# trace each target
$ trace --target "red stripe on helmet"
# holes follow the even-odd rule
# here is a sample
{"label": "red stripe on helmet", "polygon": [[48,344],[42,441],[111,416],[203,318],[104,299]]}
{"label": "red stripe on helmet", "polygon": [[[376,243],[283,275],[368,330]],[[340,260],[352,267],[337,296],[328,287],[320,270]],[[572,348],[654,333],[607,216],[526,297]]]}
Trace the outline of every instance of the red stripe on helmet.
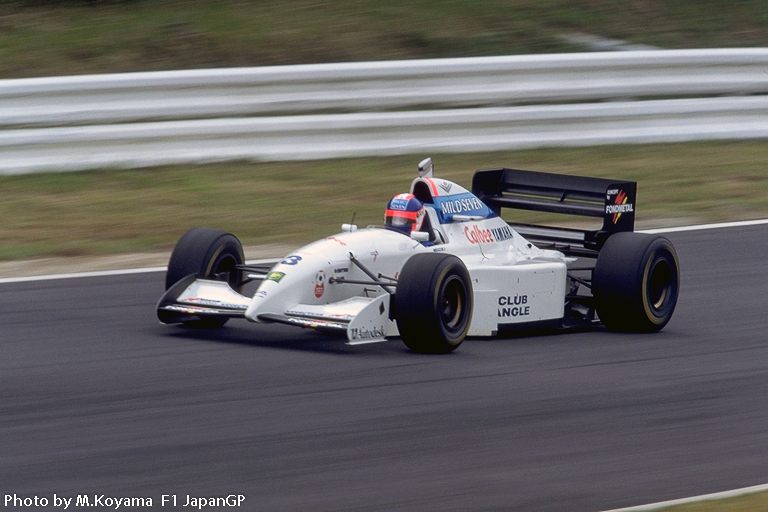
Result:
{"label": "red stripe on helmet", "polygon": [[395,217],[406,218],[416,220],[419,213],[418,211],[411,211],[397,210],[387,209],[384,216],[391,217]]}

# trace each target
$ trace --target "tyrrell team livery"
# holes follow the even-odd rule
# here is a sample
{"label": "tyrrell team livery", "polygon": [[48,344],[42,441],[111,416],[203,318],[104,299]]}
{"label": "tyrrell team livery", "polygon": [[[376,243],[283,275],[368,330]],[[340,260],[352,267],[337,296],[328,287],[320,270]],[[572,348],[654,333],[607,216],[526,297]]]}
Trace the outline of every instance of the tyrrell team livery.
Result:
{"label": "tyrrell team livery", "polygon": [[[634,233],[636,184],[632,182],[507,169],[480,170],[474,174],[471,191],[455,183],[434,177],[431,158],[419,163],[419,176],[411,184],[409,192],[393,196],[385,208],[385,226],[359,229],[354,225],[342,225],[342,232],[296,250],[271,267],[245,264],[241,244],[234,235],[209,228],[193,228],[179,240],[169,260],[165,292],[156,308],[161,322],[217,328],[233,317],[260,323],[275,322],[341,333],[351,345],[378,342],[398,335],[413,352],[450,353],[468,336],[493,336],[505,330],[542,325],[560,328],[601,324],[612,330],[650,332],[661,330],[673,315],[679,290],[679,269],[675,250],[665,237]],[[507,223],[500,215],[503,208],[518,208],[601,218],[603,226],[593,231]],[[251,296],[243,294],[244,287],[255,280],[260,283]]]}

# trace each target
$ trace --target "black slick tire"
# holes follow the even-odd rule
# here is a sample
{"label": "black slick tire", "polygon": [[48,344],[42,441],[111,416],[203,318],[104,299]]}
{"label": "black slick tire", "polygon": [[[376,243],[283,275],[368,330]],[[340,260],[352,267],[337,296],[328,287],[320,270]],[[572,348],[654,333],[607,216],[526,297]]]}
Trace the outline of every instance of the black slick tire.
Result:
{"label": "black slick tire", "polygon": [[676,307],[680,286],[680,272],[676,251],[669,240],[661,236],[629,232],[613,234],[606,242],[599,254],[595,266],[592,288],[597,314],[604,325],[611,330],[629,332],[658,332],[669,322]]}
{"label": "black slick tire", "polygon": [[[171,255],[166,275],[166,290],[172,286],[181,279],[193,274],[199,278],[225,281],[236,291],[240,292],[243,282],[243,273],[235,267],[244,263],[244,253],[240,241],[233,235],[223,231],[210,228],[193,228],[184,234],[177,243]],[[185,322],[185,325],[199,327],[218,327],[226,324],[227,318],[211,317],[193,321]]]}
{"label": "black slick tire", "polygon": [[401,338],[407,347],[418,353],[448,353],[456,349],[462,342],[468,332],[472,315],[473,295],[470,276],[463,262],[455,256],[446,254],[425,253],[413,256],[406,262],[400,273],[394,300],[394,315]]}

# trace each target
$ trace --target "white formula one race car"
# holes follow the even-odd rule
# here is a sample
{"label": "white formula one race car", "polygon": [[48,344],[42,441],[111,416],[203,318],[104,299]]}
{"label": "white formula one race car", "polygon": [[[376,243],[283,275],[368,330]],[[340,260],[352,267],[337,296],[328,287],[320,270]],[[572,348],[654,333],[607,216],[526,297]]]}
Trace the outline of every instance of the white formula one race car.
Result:
{"label": "white formula one race car", "polygon": [[[454,350],[468,336],[492,336],[509,329],[539,326],[566,328],[603,324],[607,329],[630,332],[654,332],[664,328],[675,310],[680,283],[679,264],[673,246],[665,237],[634,233],[636,182],[507,169],[480,170],[474,174],[471,192],[456,183],[433,177],[431,158],[419,163],[419,175],[411,184],[410,193],[397,195],[386,205],[386,226],[359,229],[354,225],[342,225],[342,232],[297,249],[273,266],[245,264],[242,246],[234,235],[210,228],[194,228],[181,237],[171,255],[166,276],[166,291],[156,306],[161,322],[218,328],[231,318],[243,318],[255,322],[276,322],[343,334],[349,344],[371,343],[397,336],[414,352],[446,353]],[[602,228],[593,231],[507,223],[500,215],[502,208],[518,208],[602,218]],[[243,286],[257,279],[260,283],[251,296],[242,294]]]}

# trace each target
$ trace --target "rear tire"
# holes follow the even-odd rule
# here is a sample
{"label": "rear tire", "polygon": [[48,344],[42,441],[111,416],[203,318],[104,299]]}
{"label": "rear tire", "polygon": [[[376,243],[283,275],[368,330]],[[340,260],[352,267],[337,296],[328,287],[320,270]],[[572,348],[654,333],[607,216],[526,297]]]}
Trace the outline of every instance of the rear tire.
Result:
{"label": "rear tire", "polygon": [[630,332],[658,332],[669,322],[676,307],[680,285],[680,273],[676,252],[670,241],[664,237],[630,232],[613,234],[606,242],[599,254],[595,266],[592,291],[598,316],[605,326],[612,330]]}
{"label": "rear tire", "polygon": [[[225,281],[236,291],[240,292],[243,282],[243,272],[235,267],[244,263],[244,255],[241,243],[233,234],[210,228],[193,228],[183,235],[177,243],[171,255],[166,275],[166,290],[172,286],[181,279],[191,274],[199,278]],[[198,327],[219,327],[225,324],[228,319],[217,317],[206,317],[199,320],[184,322],[184,325]]]}
{"label": "rear tire", "polygon": [[405,264],[399,275],[396,293],[394,299],[394,314],[402,340],[412,351],[420,353],[448,353],[456,349],[466,337],[472,316],[473,296],[470,276],[463,262],[455,256],[446,254],[425,253],[413,256]]}

